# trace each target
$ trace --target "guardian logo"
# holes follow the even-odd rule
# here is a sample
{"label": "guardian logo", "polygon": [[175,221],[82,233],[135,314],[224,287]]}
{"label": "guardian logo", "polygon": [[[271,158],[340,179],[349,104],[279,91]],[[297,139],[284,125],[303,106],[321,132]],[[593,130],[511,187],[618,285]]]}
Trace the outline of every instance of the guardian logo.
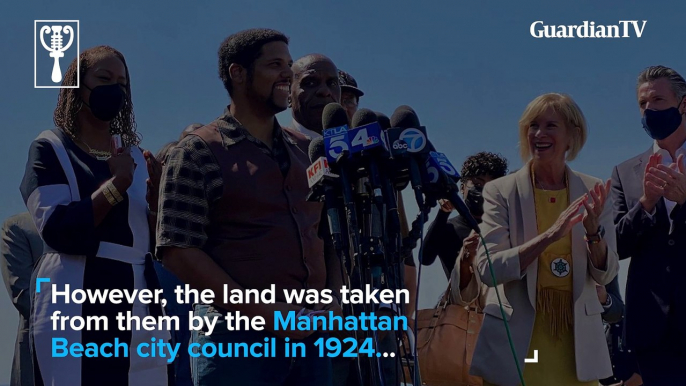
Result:
{"label": "guardian logo", "polygon": [[79,20],[34,20],[34,88],[79,88],[79,65],[77,61],[76,84],[62,86],[62,82],[65,71],[71,63],[79,54]]}
{"label": "guardian logo", "polygon": [[615,25],[598,25],[594,22],[585,21],[580,25],[547,25],[542,21],[536,21],[531,24],[530,29],[531,36],[535,38],[629,38],[633,37],[640,38],[643,34],[647,20],[640,21],[634,20],[624,20]]}

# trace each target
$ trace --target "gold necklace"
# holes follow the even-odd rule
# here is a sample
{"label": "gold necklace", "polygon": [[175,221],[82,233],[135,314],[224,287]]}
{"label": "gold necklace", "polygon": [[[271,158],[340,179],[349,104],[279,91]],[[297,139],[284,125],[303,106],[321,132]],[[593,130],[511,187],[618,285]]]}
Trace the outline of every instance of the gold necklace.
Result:
{"label": "gold necklace", "polygon": [[[535,171],[534,173],[533,162],[530,169],[531,172],[532,182],[534,188],[536,188],[536,183],[537,181],[535,177]],[[542,186],[539,188],[543,190],[547,190],[551,191],[555,189],[550,189],[542,185],[545,185],[540,181],[538,181],[538,184]],[[569,184],[568,176],[566,170],[565,171],[565,176],[564,174],[565,180],[565,188],[567,188]]]}
{"label": "gold necklace", "polygon": [[88,149],[89,154],[93,156],[98,160],[100,161],[104,161],[108,160],[111,156],[112,155],[110,151],[105,151],[101,150],[93,149],[84,141],[78,138],[76,140],[85,145]]}
{"label": "gold necklace", "polygon": [[[565,188],[567,191],[567,205],[571,204],[571,200],[569,188],[569,177],[566,171],[565,172]],[[536,190],[536,181],[534,169],[532,164],[530,169],[533,189]],[[552,190],[541,187],[542,190],[547,190],[552,191]],[[535,193],[534,196],[534,204],[536,205]],[[551,198],[551,200],[554,200],[554,198]],[[554,203],[554,201],[551,201],[551,203]],[[540,180],[539,183],[540,185]]]}

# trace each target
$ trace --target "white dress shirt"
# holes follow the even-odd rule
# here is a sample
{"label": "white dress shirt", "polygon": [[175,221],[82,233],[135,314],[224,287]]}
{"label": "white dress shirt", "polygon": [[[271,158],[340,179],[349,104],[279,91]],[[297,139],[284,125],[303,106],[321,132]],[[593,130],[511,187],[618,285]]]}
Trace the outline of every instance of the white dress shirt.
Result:
{"label": "white dress shirt", "polygon": [[311,140],[317,138],[322,137],[322,135],[306,128],[302,125],[294,118],[293,118],[292,122],[293,126],[293,128],[301,133]]}
{"label": "white dress shirt", "polygon": [[[660,148],[656,140],[654,143],[653,150],[654,154],[658,154],[662,155],[662,165],[668,166],[677,161],[673,160],[670,154],[667,150]],[[670,216],[672,211],[676,205],[676,202],[667,199],[663,197],[667,211]],[[676,157],[682,154],[686,156],[686,141],[676,152]],[[654,209],[652,214],[646,212],[651,219],[654,219],[655,211]],[[670,223],[670,230],[673,225],[673,220],[668,215]]]}

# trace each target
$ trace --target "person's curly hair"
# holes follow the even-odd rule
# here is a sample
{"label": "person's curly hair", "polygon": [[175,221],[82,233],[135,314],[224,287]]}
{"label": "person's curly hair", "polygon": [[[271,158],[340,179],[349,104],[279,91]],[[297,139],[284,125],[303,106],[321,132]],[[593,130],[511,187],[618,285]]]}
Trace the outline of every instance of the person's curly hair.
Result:
{"label": "person's curly hair", "polygon": [[[79,87],[84,87],[83,82],[86,72],[97,62],[103,58],[112,55],[120,59],[124,65],[127,79],[125,101],[123,108],[119,113],[110,123],[110,134],[120,134],[125,146],[135,146],[139,144],[141,139],[136,129],[136,125],[131,94],[129,70],[124,57],[120,52],[110,46],[97,46],[86,50],[79,55],[78,75],[81,83]],[[81,97],[80,89],[74,88],[61,88],[53,118],[55,125],[74,139],[78,137],[79,131],[77,116],[84,103]],[[77,82],[77,60],[74,59],[65,73],[62,86],[75,86]]]}
{"label": "person's curly hair", "polygon": [[502,155],[489,152],[481,152],[468,157],[463,164],[461,174],[462,179],[467,179],[482,175],[488,175],[496,179],[505,176],[508,172],[508,161]]}
{"label": "person's curly hair", "polygon": [[218,51],[219,64],[218,69],[220,78],[230,96],[234,93],[229,72],[229,68],[233,62],[247,69],[248,80],[252,79],[254,67],[253,64],[261,55],[262,46],[268,43],[278,41],[288,44],[290,39],[282,33],[272,29],[257,28],[240,31],[226,38],[222,43]]}

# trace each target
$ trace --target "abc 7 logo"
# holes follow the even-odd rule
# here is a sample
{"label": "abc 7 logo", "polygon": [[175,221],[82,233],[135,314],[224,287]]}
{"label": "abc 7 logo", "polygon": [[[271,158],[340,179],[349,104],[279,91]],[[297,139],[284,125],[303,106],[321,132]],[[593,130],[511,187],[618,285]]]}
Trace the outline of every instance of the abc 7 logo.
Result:
{"label": "abc 7 logo", "polygon": [[395,140],[392,146],[393,150],[406,150],[408,149],[408,145],[405,141],[401,140]]}

